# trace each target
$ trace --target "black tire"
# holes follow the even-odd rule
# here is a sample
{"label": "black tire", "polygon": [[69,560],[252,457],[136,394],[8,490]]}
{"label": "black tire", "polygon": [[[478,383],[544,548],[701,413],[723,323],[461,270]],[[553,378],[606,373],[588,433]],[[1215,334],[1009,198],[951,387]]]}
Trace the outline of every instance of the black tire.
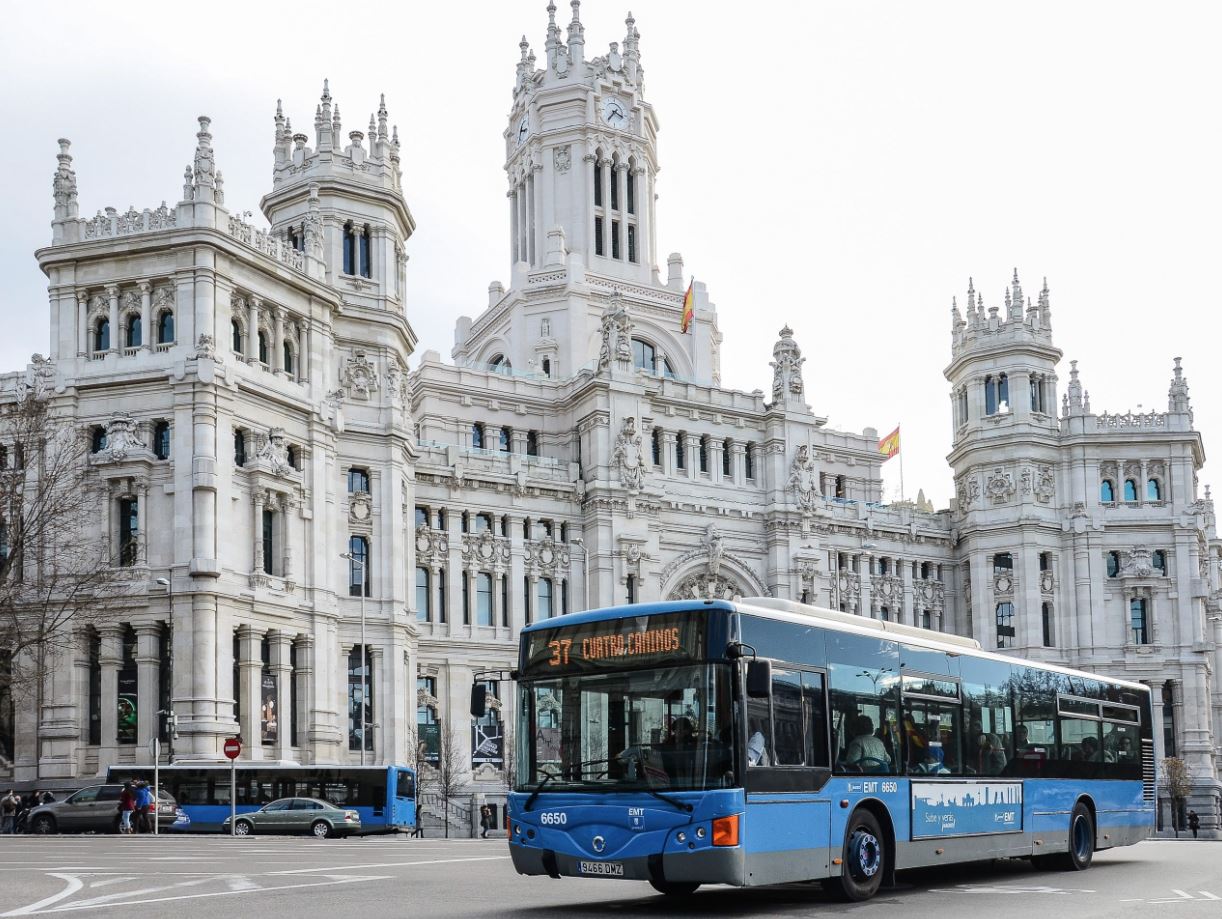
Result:
{"label": "black tire", "polygon": [[886,838],[876,817],[869,810],[859,809],[853,812],[846,830],[840,876],[830,879],[830,888],[841,899],[852,902],[868,900],[877,893],[888,870]]}
{"label": "black tire", "polygon": [[649,883],[655,890],[664,895],[674,897],[684,897],[692,895],[699,888],[700,884],[696,882],[677,882],[650,880]]}
{"label": "black tire", "polygon": [[254,826],[250,821],[239,819],[235,825],[235,831],[234,835],[241,836],[245,836],[252,835],[254,831]]}
{"label": "black tire", "polygon": [[1055,853],[1033,857],[1032,861],[1038,868],[1046,870],[1084,871],[1092,865],[1096,837],[1094,821],[1088,808],[1081,802],[1077,802],[1071,812],[1069,832],[1068,848],[1066,852]]}
{"label": "black tire", "polygon": [[35,817],[28,827],[31,834],[44,835],[51,835],[57,833],[58,829],[56,821],[54,817],[48,814],[40,814]]}
{"label": "black tire", "polygon": [[311,834],[318,839],[325,839],[335,834],[332,828],[325,820],[318,820],[313,823],[311,827]]}

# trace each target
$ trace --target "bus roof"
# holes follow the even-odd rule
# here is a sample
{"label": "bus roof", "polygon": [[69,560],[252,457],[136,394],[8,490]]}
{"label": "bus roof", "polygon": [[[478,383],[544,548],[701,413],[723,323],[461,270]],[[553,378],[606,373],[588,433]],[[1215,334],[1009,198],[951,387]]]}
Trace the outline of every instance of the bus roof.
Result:
{"label": "bus roof", "polygon": [[902,641],[949,653],[1033,667],[1070,676],[1102,681],[1140,691],[1149,691],[1149,687],[1144,684],[1028,659],[994,653],[983,649],[975,639],[870,618],[792,601],[766,597],[748,597],[733,600],[692,600],[646,603],[608,607],[572,613],[530,624],[521,630],[528,632],[634,616],[645,616],[708,609],[745,612],[766,618],[805,625],[815,618],[827,629]]}

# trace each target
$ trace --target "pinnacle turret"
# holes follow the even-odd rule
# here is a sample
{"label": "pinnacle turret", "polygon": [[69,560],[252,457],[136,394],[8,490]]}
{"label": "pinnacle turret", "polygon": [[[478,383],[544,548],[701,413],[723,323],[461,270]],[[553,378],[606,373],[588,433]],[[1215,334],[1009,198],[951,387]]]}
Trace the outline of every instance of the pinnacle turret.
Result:
{"label": "pinnacle turret", "polygon": [[1188,384],[1184,377],[1181,364],[1182,357],[1174,357],[1173,375],[1168,392],[1168,411],[1174,413],[1191,413]]}
{"label": "pinnacle turret", "polygon": [[1051,345],[1051,330],[1047,280],[1035,304],[1024,294],[1018,271],[1014,268],[1010,281],[1002,294],[1002,307],[986,307],[984,296],[975,288],[974,277],[969,277],[965,314],[962,325],[952,324],[953,343],[952,350],[955,355],[975,343],[993,342],[993,335],[1014,336],[1018,339],[1029,340],[1033,334]]}

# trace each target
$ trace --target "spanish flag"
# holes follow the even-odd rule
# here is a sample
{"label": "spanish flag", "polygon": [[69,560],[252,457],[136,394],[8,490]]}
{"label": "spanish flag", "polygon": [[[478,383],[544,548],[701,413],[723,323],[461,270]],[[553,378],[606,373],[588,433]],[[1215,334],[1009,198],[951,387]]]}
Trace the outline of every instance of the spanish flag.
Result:
{"label": "spanish flag", "polygon": [[693,292],[694,278],[693,278],[684,296],[681,324],[681,333],[687,333],[690,329],[694,314],[694,296]]}
{"label": "spanish flag", "polygon": [[898,454],[900,450],[900,429],[898,425],[895,430],[880,440],[878,445],[879,453],[884,456],[884,462]]}

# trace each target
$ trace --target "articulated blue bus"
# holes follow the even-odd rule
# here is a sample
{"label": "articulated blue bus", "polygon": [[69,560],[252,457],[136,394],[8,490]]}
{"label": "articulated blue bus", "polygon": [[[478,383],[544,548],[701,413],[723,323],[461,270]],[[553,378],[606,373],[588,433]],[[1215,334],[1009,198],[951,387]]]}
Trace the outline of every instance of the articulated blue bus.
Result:
{"label": "articulated blue bus", "polygon": [[985,652],[972,640],[777,599],[642,604],[573,614],[529,625],[522,633],[518,671],[517,785],[509,800],[510,852],[519,874],[643,880],[664,894],[688,895],[701,884],[762,885],[822,879],[847,900],[868,900],[897,870],[998,857],[1031,857],[1039,866],[1085,869],[1098,849],[1135,843],[1149,835],[1156,815],[1150,694],[1146,686]]}
{"label": "articulated blue bus", "polygon": [[[236,813],[253,812],[271,801],[286,797],[312,797],[360,812],[362,834],[411,830],[416,824],[416,779],[414,770],[405,766],[330,766],[283,764],[272,762],[238,762],[236,769]],[[159,771],[160,786],[175,798],[181,816],[172,829],[189,832],[221,832],[223,821],[230,816],[230,768],[228,762],[194,762],[162,766]],[[111,766],[106,781],[113,783],[133,778],[153,783],[153,767]]]}

